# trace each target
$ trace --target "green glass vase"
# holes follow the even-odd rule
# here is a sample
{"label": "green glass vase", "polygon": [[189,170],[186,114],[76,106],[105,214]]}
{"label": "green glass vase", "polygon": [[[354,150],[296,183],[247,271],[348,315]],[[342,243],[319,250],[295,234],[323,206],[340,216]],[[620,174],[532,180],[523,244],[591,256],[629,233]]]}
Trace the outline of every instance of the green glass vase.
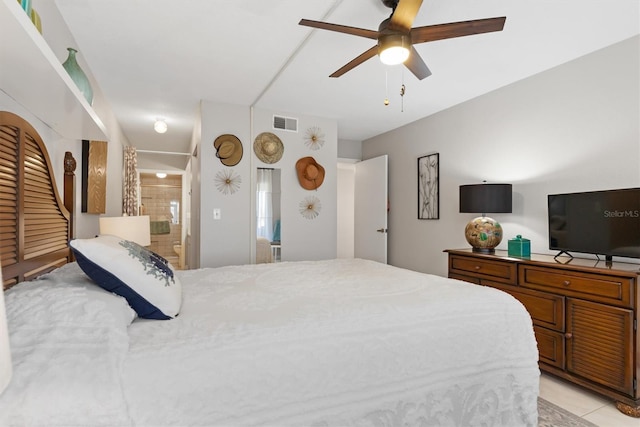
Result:
{"label": "green glass vase", "polygon": [[76,60],[76,56],[77,50],[72,48],[67,48],[69,53],[68,57],[62,65],[90,105],[92,104],[93,94],[93,90],[87,77],[83,70],[81,69]]}

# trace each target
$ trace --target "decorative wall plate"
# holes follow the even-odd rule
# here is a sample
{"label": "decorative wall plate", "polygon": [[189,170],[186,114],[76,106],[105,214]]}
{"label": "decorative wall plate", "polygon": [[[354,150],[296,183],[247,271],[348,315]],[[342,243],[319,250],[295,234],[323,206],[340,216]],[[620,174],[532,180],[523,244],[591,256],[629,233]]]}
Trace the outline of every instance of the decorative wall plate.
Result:
{"label": "decorative wall plate", "polygon": [[325,139],[325,135],[319,127],[314,126],[309,128],[308,128],[305,134],[304,139],[305,145],[312,150],[318,150],[324,145]]}
{"label": "decorative wall plate", "polygon": [[241,182],[241,176],[235,173],[233,169],[224,169],[216,173],[215,180],[215,184],[218,190],[222,193],[226,195],[233,194],[239,190]]}
{"label": "decorative wall plate", "polygon": [[322,207],[319,199],[315,196],[309,196],[299,203],[299,210],[302,216],[307,219],[315,219],[320,213]]}

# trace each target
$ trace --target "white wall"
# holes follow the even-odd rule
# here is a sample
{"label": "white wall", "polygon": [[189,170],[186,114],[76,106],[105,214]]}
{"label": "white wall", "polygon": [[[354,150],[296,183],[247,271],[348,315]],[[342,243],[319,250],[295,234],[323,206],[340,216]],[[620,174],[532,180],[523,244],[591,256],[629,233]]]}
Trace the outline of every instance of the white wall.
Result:
{"label": "white wall", "polygon": [[[363,158],[368,159],[383,154],[389,154],[390,205],[389,226],[389,264],[441,275],[447,275],[447,259],[443,249],[469,247],[464,238],[464,226],[474,215],[459,213],[458,191],[459,185],[486,182],[505,182],[514,184],[513,214],[492,214],[503,226],[504,238],[498,249],[506,249],[507,240],[519,234],[530,239],[532,252],[548,253],[546,195],[553,193],[635,187],[640,186],[640,52],[640,36],[628,40],[513,84],[390,132],[363,142]],[[440,220],[417,220],[416,158],[432,152],[440,152]]]}

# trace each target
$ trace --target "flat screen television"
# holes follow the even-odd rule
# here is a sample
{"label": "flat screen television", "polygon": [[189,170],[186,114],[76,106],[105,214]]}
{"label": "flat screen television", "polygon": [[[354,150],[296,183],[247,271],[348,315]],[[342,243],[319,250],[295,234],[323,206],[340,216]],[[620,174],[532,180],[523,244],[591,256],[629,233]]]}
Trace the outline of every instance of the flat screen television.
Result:
{"label": "flat screen television", "polygon": [[549,249],[571,254],[572,252],[604,255],[607,260],[611,260],[613,256],[640,258],[640,188],[631,188],[614,190],[548,195],[548,215]]}

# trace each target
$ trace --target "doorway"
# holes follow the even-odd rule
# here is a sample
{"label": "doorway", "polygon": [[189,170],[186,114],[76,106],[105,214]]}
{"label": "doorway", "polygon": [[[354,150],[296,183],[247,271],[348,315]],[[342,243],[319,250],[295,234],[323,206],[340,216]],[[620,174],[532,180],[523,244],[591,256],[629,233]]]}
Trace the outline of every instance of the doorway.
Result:
{"label": "doorway", "polygon": [[338,161],[338,182],[337,205],[338,216],[337,227],[337,258],[356,258],[370,259],[387,264],[388,183],[388,156],[384,155],[371,159],[360,161]]}
{"label": "doorway", "polygon": [[141,215],[149,215],[150,219],[151,243],[148,248],[166,259],[177,269],[185,269],[185,247],[183,239],[184,217],[183,190],[183,177],[182,173],[146,172],[139,172],[139,210]]}

